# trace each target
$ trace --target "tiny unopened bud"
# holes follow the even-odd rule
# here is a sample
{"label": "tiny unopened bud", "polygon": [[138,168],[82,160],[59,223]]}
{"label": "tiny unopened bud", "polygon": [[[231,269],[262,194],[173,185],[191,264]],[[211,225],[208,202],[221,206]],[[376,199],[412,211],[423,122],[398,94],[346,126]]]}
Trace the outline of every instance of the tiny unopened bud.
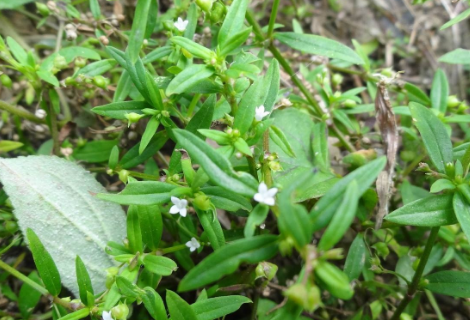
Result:
{"label": "tiny unopened bud", "polygon": [[129,171],[125,170],[120,170],[118,174],[119,178],[123,183],[127,183],[127,182],[129,175]]}
{"label": "tiny unopened bud", "polygon": [[41,119],[44,119],[46,116],[47,115],[46,111],[42,109],[38,109],[37,111],[36,109],[35,116]]}
{"label": "tiny unopened bud", "polygon": [[105,36],[103,35],[99,37],[99,41],[104,45],[105,45],[105,46],[109,44],[109,39]]}
{"label": "tiny unopened bud", "polygon": [[57,69],[62,70],[60,69],[64,69],[68,67],[68,64],[64,56],[58,54],[54,59],[53,62],[53,66]]}
{"label": "tiny unopened bud", "polygon": [[67,148],[60,148],[60,152],[67,158],[71,155],[72,155],[73,151],[73,149],[69,147],[65,147]]}
{"label": "tiny unopened bud", "polygon": [[125,320],[127,317],[129,313],[129,309],[127,305],[125,304],[120,303],[120,304],[116,306],[111,309],[111,313],[114,318],[118,320]]}
{"label": "tiny unopened bud", "polygon": [[47,5],[44,4],[39,2],[36,2],[36,7],[39,13],[40,14],[44,17],[46,17],[50,15],[50,10]]}

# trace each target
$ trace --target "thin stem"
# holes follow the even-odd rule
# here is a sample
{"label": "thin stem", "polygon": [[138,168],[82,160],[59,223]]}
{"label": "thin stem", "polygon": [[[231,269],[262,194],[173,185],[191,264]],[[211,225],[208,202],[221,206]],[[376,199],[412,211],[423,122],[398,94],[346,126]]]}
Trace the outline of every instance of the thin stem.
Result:
{"label": "thin stem", "polygon": [[57,117],[53,107],[52,102],[50,102],[49,105],[49,113],[50,117],[51,133],[53,141],[53,153],[58,156],[60,155],[60,145],[58,127],[57,121]]}
{"label": "thin stem", "polygon": [[[270,188],[272,187],[273,183],[272,175],[271,173],[271,169],[265,159],[265,163],[263,163],[263,176],[265,184]],[[269,143],[269,132],[265,130],[263,137],[263,150],[265,155],[268,155],[270,150]]]}
{"label": "thin stem", "polygon": [[438,234],[440,227],[433,227],[429,236],[423,253],[420,259],[420,261],[412,280],[411,284],[409,285],[407,293],[405,297],[398,306],[395,311],[391,319],[392,320],[399,320],[400,316],[410,302],[413,298],[418,288],[426,265],[430,255],[432,249]]}
{"label": "thin stem", "polygon": [[49,293],[46,289],[23,274],[17,270],[6,263],[0,260],[0,268],[4,269],[4,270],[12,275],[30,286],[37,291],[44,295],[48,295]]}
{"label": "thin stem", "polygon": [[143,179],[147,180],[158,181],[160,177],[159,176],[151,175],[135,171],[128,171],[130,175],[134,177]]}
{"label": "thin stem", "polygon": [[194,95],[192,100],[189,106],[187,111],[187,115],[188,117],[192,117],[194,110],[196,106],[202,95],[202,94],[198,94],[200,93]]}
{"label": "thin stem", "polygon": [[182,250],[186,248],[187,248],[185,244],[181,244],[179,245],[178,245],[166,248],[160,249],[159,250],[162,254],[166,254]]}
{"label": "thin stem", "polygon": [[59,19],[59,27],[57,35],[56,43],[55,52],[57,52],[60,50],[62,41],[62,38],[64,30],[64,22],[61,18],[57,18]]}
{"label": "thin stem", "polygon": [[271,40],[273,33],[277,15],[280,0],[274,0],[272,8],[271,13],[267,35],[267,39]]}
{"label": "thin stem", "polygon": [[0,100],[0,109],[8,112],[35,123],[42,124],[46,124],[45,120],[37,117],[33,114],[23,109],[20,109],[13,106],[9,104],[4,101]]}

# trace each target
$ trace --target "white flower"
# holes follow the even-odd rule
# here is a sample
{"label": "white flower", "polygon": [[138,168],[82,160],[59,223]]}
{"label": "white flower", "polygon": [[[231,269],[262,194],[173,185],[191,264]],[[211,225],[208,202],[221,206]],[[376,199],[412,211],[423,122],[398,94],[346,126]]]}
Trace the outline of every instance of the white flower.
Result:
{"label": "white flower", "polygon": [[172,196],[171,199],[171,201],[174,205],[171,207],[169,212],[172,214],[176,214],[179,213],[182,217],[186,217],[187,213],[187,208],[188,201],[184,199],[180,199],[176,197]]}
{"label": "white flower", "polygon": [[189,22],[188,20],[184,20],[180,17],[178,17],[177,22],[174,22],[174,25],[179,31],[184,32]]}
{"label": "white flower", "polygon": [[272,206],[275,204],[275,196],[278,191],[278,189],[276,188],[272,188],[268,190],[267,185],[263,182],[262,181],[258,188],[258,192],[254,196],[254,200],[255,200],[260,203],[266,204]]}
{"label": "white flower", "polygon": [[193,252],[200,247],[200,243],[193,237],[192,236],[191,240],[186,243],[186,246],[191,250],[189,251]]}
{"label": "white flower", "polygon": [[103,311],[102,316],[103,320],[114,320],[111,314],[111,312]]}
{"label": "white flower", "polygon": [[266,109],[265,108],[263,104],[255,109],[255,118],[257,121],[261,121],[265,116],[269,115],[269,112],[264,110]]}
{"label": "white flower", "polygon": [[41,109],[37,109],[35,113],[36,117],[41,118],[39,119],[43,119],[45,118],[47,114],[45,110]]}

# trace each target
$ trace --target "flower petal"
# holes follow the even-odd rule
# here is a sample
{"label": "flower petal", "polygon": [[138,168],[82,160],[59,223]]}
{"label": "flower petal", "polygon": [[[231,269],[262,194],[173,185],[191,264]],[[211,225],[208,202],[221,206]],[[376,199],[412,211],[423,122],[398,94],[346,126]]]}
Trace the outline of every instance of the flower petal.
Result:
{"label": "flower petal", "polygon": [[264,203],[270,206],[274,206],[275,202],[275,199],[272,197],[268,197],[264,199]]}
{"label": "flower petal", "polygon": [[182,217],[186,217],[187,213],[187,209],[185,208],[181,209],[180,208],[179,212]]}
{"label": "flower petal", "polygon": [[263,182],[261,182],[258,188],[258,192],[262,194],[265,194],[267,191],[268,190],[267,185]]}
{"label": "flower petal", "polygon": [[264,196],[260,193],[256,193],[254,196],[254,200],[260,203],[264,203]]}
{"label": "flower petal", "polygon": [[175,205],[179,205],[181,201],[180,199],[174,196],[171,196],[171,202]]}
{"label": "flower petal", "polygon": [[277,194],[278,190],[278,188],[272,188],[270,189],[266,192],[266,196],[269,197],[273,197]]}
{"label": "flower petal", "polygon": [[170,209],[169,213],[172,214],[176,214],[180,212],[180,210],[177,205],[173,205]]}

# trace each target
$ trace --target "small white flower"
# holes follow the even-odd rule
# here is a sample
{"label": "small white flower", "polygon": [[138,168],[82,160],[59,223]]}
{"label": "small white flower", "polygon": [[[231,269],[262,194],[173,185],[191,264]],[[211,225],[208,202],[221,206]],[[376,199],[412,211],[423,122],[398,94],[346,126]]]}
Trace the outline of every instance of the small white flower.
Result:
{"label": "small white flower", "polygon": [[188,20],[184,20],[180,17],[178,17],[177,22],[174,22],[174,26],[181,32],[185,31],[186,28],[189,22]]}
{"label": "small white flower", "polygon": [[266,111],[264,105],[261,105],[255,109],[255,118],[257,121],[261,121],[265,116],[269,115],[270,112]]}
{"label": "small white flower", "polygon": [[193,237],[192,236],[191,240],[186,243],[186,246],[191,250],[189,251],[193,252],[199,248],[200,248],[200,243]]}
{"label": "small white flower", "polygon": [[39,119],[43,119],[45,118],[47,114],[45,110],[41,109],[37,109],[35,112],[36,117],[41,118]]}
{"label": "small white flower", "polygon": [[272,207],[275,203],[275,196],[278,191],[278,189],[276,188],[272,188],[268,190],[267,185],[263,182],[262,181],[258,188],[258,192],[254,196],[254,200],[260,203],[266,204]]}
{"label": "small white flower", "polygon": [[171,201],[174,205],[170,208],[170,214],[175,214],[179,213],[182,217],[186,217],[187,213],[187,207],[188,201],[185,199],[180,199],[176,197],[173,196],[171,197]]}
{"label": "small white flower", "polygon": [[111,312],[103,311],[102,316],[103,320],[114,320],[111,314]]}

